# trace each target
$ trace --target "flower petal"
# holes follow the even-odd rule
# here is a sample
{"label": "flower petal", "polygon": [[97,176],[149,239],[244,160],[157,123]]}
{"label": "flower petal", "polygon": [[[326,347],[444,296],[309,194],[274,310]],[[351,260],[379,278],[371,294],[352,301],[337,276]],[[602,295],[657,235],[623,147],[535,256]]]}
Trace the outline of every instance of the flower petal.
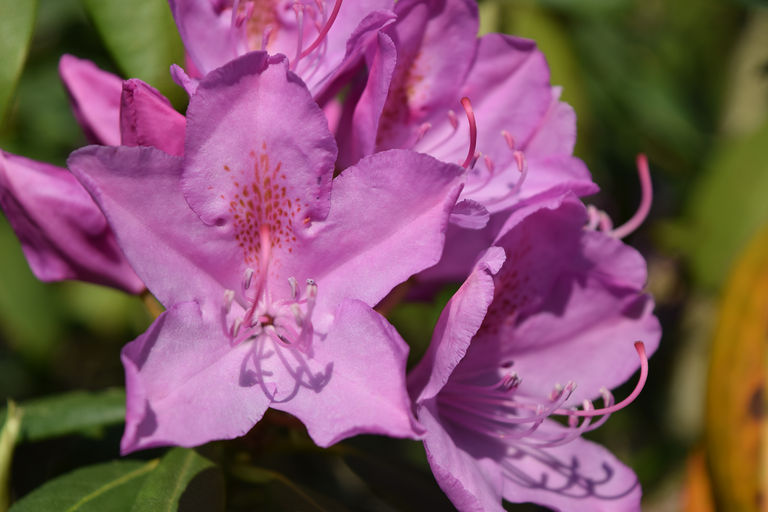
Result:
{"label": "flower petal", "polygon": [[214,2],[207,0],[169,0],[170,8],[179,31],[180,36],[191,59],[203,75],[237,57],[236,48],[232,41],[231,26],[231,16],[220,16],[216,9]]}
{"label": "flower petal", "polygon": [[502,248],[492,247],[481,254],[471,274],[453,296],[443,310],[435,327],[430,346],[422,359],[408,375],[408,385],[411,395],[417,403],[435,397],[445,384],[456,366],[464,356],[472,339],[481,325],[494,294],[493,275],[500,269],[506,257]]}
{"label": "flower petal", "polygon": [[303,244],[284,261],[285,270],[300,278],[310,277],[318,283],[318,300],[313,319],[316,329],[327,332],[334,311],[344,298],[356,298],[373,307],[395,286],[417,272],[437,263],[442,252],[447,221],[463,182],[464,170],[457,165],[443,163],[429,156],[403,150],[391,150],[366,158],[334,179],[333,201],[330,213],[324,221],[313,223]]}
{"label": "flower petal", "polygon": [[640,512],[641,487],[636,475],[604,447],[582,438],[576,439],[560,447],[541,449],[530,448],[523,445],[511,447],[501,463],[504,475],[504,499],[513,502],[533,502],[560,512],[578,512],[586,510],[597,512]]}
{"label": "flower petal", "polygon": [[76,279],[114,287],[132,293],[140,293],[145,286],[132,269],[116,242],[115,238],[101,211],[88,193],[71,173],[65,169],[0,151],[0,205],[21,242],[24,253],[34,274],[41,280],[48,282],[69,279]]}
{"label": "flower petal", "polygon": [[492,458],[473,456],[457,446],[455,432],[449,433],[441,420],[434,400],[427,400],[418,407],[418,417],[427,429],[427,434],[424,440],[428,461],[439,485],[459,511],[503,512],[502,501],[502,490],[505,486],[499,466]]}
{"label": "flower petal", "polygon": [[223,297],[222,276],[227,277],[226,268],[237,264],[237,260],[227,261],[222,255],[231,242],[230,234],[216,227],[206,226],[189,207],[181,191],[181,159],[149,147],[100,147],[90,146],[73,152],[68,161],[69,167],[93,196],[107,217],[127,258],[152,293],[168,308],[176,302],[195,300],[202,304],[211,299]]}
{"label": "flower petal", "polygon": [[218,439],[229,439],[246,434],[261,417],[269,405],[275,387],[260,379],[247,367],[254,348],[251,342],[232,347],[223,322],[214,308],[203,309],[195,302],[176,303],[155,321],[147,332],[123,348],[121,357],[125,368],[127,401],[126,428],[121,444],[121,454],[155,446],[174,445],[190,447]]}
{"label": "flower petal", "polygon": [[251,52],[210,73],[202,79],[187,111],[188,120],[182,185],[187,202],[204,222],[230,238],[229,246],[216,246],[225,251],[221,256],[231,263],[222,272],[228,275],[223,282],[236,291],[246,270],[252,268],[259,274],[261,253],[260,230],[268,225],[271,244],[270,281],[280,283],[272,289],[289,291],[286,281],[290,276],[280,271],[284,258],[302,244],[302,234],[310,222],[324,219],[330,206],[330,191],[336,153],[336,145],[324,114],[314,101],[303,83],[288,68],[283,56],[269,57],[263,52]]}
{"label": "flower petal", "polygon": [[105,145],[120,145],[120,101],[122,89],[122,79],[117,76],[99,69],[93,62],[65,54],[61,58],[59,64],[59,73],[69,97],[73,112],[90,143]]}
{"label": "flower petal", "polygon": [[186,120],[184,116],[175,111],[168,100],[158,91],[139,79],[131,79],[123,82],[120,115],[121,144],[127,146],[149,146],[154,147],[174,156],[183,156]]}
{"label": "flower petal", "polygon": [[[405,367],[409,348],[394,328],[381,316],[360,300],[344,300],[337,310],[334,321],[325,339],[315,341],[312,348],[314,353],[301,367],[297,366],[293,373],[301,377],[301,368],[306,368],[304,378],[311,382],[313,376],[323,376],[313,387],[309,382],[300,386],[300,379],[292,378],[274,364],[265,366],[275,373],[278,391],[271,407],[291,413],[303,421],[316,444],[326,447],[346,438],[363,433],[400,437],[419,438],[424,431],[414,418],[405,385]],[[283,398],[288,393],[283,389],[287,382],[290,399]]]}

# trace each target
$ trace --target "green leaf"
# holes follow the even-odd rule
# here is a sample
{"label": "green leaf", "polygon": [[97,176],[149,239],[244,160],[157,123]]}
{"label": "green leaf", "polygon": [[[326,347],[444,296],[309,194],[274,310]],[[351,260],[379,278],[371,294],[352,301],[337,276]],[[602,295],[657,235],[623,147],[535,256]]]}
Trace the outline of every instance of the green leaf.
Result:
{"label": "green leaf", "polygon": [[[95,393],[91,392],[79,391],[31,400],[20,404],[24,411],[24,416],[21,428],[21,438],[28,441],[34,441],[81,432],[104,426],[118,424],[124,421],[125,411],[125,391],[121,389],[110,389],[105,391]],[[0,421],[7,415],[4,409],[0,414]]]}
{"label": "green leaf", "polygon": [[48,482],[19,501],[11,508],[10,512],[130,512],[137,495],[148,474],[158,466],[158,459],[149,462],[126,460],[115,461],[79,469]]}
{"label": "green leaf", "polygon": [[9,413],[5,419],[3,427],[0,431],[0,511],[4,512],[7,510],[9,502],[9,492],[11,464],[16,441],[18,436],[23,415],[23,410],[17,407],[14,402],[9,400],[8,405],[8,409]]}
{"label": "green leaf", "polygon": [[106,46],[122,71],[127,77],[139,78],[154,86],[170,99],[176,108],[182,108],[186,101],[186,93],[172,81],[169,70],[171,64],[184,65],[184,48],[174,22],[167,0],[84,0],[85,7],[101,36]]}
{"label": "green leaf", "polygon": [[693,275],[698,285],[713,289],[718,288],[723,281],[736,255],[764,223],[768,221],[768,124],[766,121],[759,131],[743,139],[721,145],[709,160],[711,164],[706,174],[697,184],[684,223],[664,225],[660,231],[663,243],[670,248],[682,251],[688,256]]}
{"label": "green leaf", "polygon": [[192,449],[174,448],[164,456],[150,478],[145,481],[131,510],[135,512],[170,512],[177,511],[192,512],[196,511],[205,512],[223,511],[225,506],[224,499],[224,481],[221,469],[213,462]]}
{"label": "green leaf", "polygon": [[0,123],[2,120],[6,109],[19,78],[27,55],[32,37],[37,7],[37,0],[0,0],[0,42],[0,93]]}

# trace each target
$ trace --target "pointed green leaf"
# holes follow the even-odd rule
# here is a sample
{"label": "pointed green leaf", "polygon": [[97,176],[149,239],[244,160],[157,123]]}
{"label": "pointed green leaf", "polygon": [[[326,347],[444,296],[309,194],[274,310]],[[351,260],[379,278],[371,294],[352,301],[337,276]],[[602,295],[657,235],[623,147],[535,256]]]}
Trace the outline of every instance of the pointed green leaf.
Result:
{"label": "pointed green leaf", "polygon": [[186,98],[185,92],[172,81],[169,70],[171,64],[184,65],[184,48],[174,22],[167,0],[84,0],[85,7],[111,54],[126,77],[142,79],[158,89],[178,108],[184,105]]}
{"label": "pointed green leaf", "polygon": [[173,512],[177,511],[192,512],[215,512],[224,510],[224,479],[220,467],[193,449],[174,448],[165,455],[158,466],[144,483],[131,510],[135,512]]}
{"label": "pointed green leaf", "polygon": [[9,492],[11,464],[17,437],[20,429],[21,421],[23,414],[23,409],[18,408],[13,401],[9,400],[8,405],[9,414],[7,414],[0,435],[0,511],[5,512],[8,507],[10,496]]}
{"label": "pointed green leaf", "polygon": [[160,463],[157,459],[149,462],[128,460],[115,461],[79,469],[48,482],[19,501],[11,508],[10,512],[129,512],[141,487],[147,476]]}
{"label": "pointed green leaf", "polygon": [[0,116],[1,122],[24,65],[32,37],[37,7],[37,0],[0,0],[0,64]]}
{"label": "pointed green leaf", "polygon": [[[96,393],[80,391],[36,399],[23,402],[20,406],[25,410],[21,428],[21,440],[34,441],[91,430],[98,427],[118,424],[124,421],[125,409],[125,391],[121,389],[111,389]],[[3,409],[0,413],[0,421],[4,420],[7,411]]]}

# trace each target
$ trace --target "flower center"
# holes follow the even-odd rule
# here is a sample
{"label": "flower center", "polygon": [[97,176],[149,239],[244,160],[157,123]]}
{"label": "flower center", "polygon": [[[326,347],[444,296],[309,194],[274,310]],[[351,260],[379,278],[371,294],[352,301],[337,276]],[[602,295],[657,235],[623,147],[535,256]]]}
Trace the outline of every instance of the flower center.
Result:
{"label": "flower center", "polygon": [[[573,440],[585,432],[601,426],[608,418],[610,414],[629,405],[640,393],[647,379],[648,365],[644,344],[639,341],[634,344],[641,361],[641,376],[633,392],[624,400],[616,405],[609,390],[602,388],[601,392],[605,408],[595,409],[591,401],[585,399],[582,410],[561,408],[576,388],[576,383],[570,381],[564,386],[556,385],[545,401],[518,396],[517,389],[522,381],[515,371],[510,371],[511,363],[507,362],[499,367],[504,374],[502,378],[490,384],[482,385],[449,381],[437,397],[441,415],[460,426],[513,444],[522,443],[538,448],[560,446]],[[553,415],[567,416],[568,428],[540,428],[545,419]],[[603,417],[592,425],[591,419],[597,416]],[[584,418],[579,425],[579,417]]]}
{"label": "flower center", "polygon": [[[291,299],[274,299],[266,283],[271,257],[271,245],[269,224],[264,224],[260,227],[261,251],[259,262],[260,268],[258,276],[258,283],[252,283],[255,272],[251,267],[246,270],[242,282],[242,294],[248,305],[243,316],[235,319],[229,331],[235,345],[245,340],[252,340],[264,335],[285,348],[294,348],[304,353],[310,349],[313,335],[313,328],[311,319],[317,297],[317,286],[312,279],[307,279],[303,295],[296,279],[292,276],[288,280]],[[224,311],[229,313],[236,294],[234,290],[226,290],[224,294]]]}

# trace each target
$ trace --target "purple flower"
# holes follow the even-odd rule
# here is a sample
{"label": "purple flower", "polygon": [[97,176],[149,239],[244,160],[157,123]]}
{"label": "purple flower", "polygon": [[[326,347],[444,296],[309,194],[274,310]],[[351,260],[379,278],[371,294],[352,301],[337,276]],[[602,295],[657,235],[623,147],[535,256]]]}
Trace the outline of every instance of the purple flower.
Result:
{"label": "purple flower", "polygon": [[404,380],[407,346],[394,329],[370,307],[378,303],[394,286],[440,259],[448,217],[466,177],[463,169],[411,151],[389,151],[367,159],[332,180],[337,148],[324,116],[300,78],[288,70],[287,59],[253,51],[208,74],[201,81],[188,109],[184,158],[174,157],[154,148],[90,147],[74,152],[68,163],[105,212],[129,261],[152,293],[168,308],[142,336],[125,347],[122,354],[127,384],[127,425],[121,446],[124,453],[147,447],[171,444],[190,446],[245,434],[270,406],[301,418],[317,445],[326,446],[359,432],[418,438],[423,431],[412,415]]}
{"label": "purple flower", "polygon": [[[396,46],[396,67],[371,68],[369,82],[385,85],[371,90],[355,105],[354,122],[346,124],[339,136],[342,145],[340,161],[347,166],[366,154],[393,148],[410,148],[448,162],[463,164],[472,169],[461,197],[482,204],[492,213],[536,199],[557,196],[569,190],[580,196],[592,194],[598,190],[583,162],[572,155],[576,137],[576,118],[572,108],[559,100],[561,90],[549,84],[550,73],[545,58],[532,41],[499,34],[489,34],[477,40],[478,25],[477,2],[470,0],[402,0],[396,4],[397,22],[384,29]],[[455,113],[461,97],[469,118]]]}
{"label": "purple flower", "polygon": [[[634,473],[603,448],[579,436],[603,423],[609,414],[636,398],[647,376],[646,347],[650,355],[658,345],[661,327],[652,313],[653,300],[640,292],[646,280],[645,262],[637,252],[604,233],[583,229],[588,217],[584,206],[571,194],[515,210],[501,230],[495,245],[482,254],[469,277],[441,314],[428,353],[409,376],[409,389],[416,403],[417,417],[429,429],[424,441],[430,464],[439,484],[459,510],[502,511],[501,498],[514,502],[534,502],[561,511],[639,511],[641,489]],[[631,396],[618,405],[608,390],[627,380],[638,368],[637,349],[642,367],[640,382]],[[606,407],[596,411],[591,401],[602,396]],[[567,417],[568,427],[547,418],[552,415]],[[593,417],[604,416],[593,424]]]}
{"label": "purple flower", "polygon": [[[339,89],[333,84],[336,78],[346,79],[380,29],[395,20],[391,11],[394,0],[354,0],[345,2],[332,0],[325,2],[310,0],[168,0],[180,34],[194,66],[204,75],[237,57],[251,51],[263,50],[269,53],[286,55],[291,60],[291,69],[303,79],[320,104],[324,105]],[[194,93],[194,80],[175,67],[175,77],[190,93]]]}

